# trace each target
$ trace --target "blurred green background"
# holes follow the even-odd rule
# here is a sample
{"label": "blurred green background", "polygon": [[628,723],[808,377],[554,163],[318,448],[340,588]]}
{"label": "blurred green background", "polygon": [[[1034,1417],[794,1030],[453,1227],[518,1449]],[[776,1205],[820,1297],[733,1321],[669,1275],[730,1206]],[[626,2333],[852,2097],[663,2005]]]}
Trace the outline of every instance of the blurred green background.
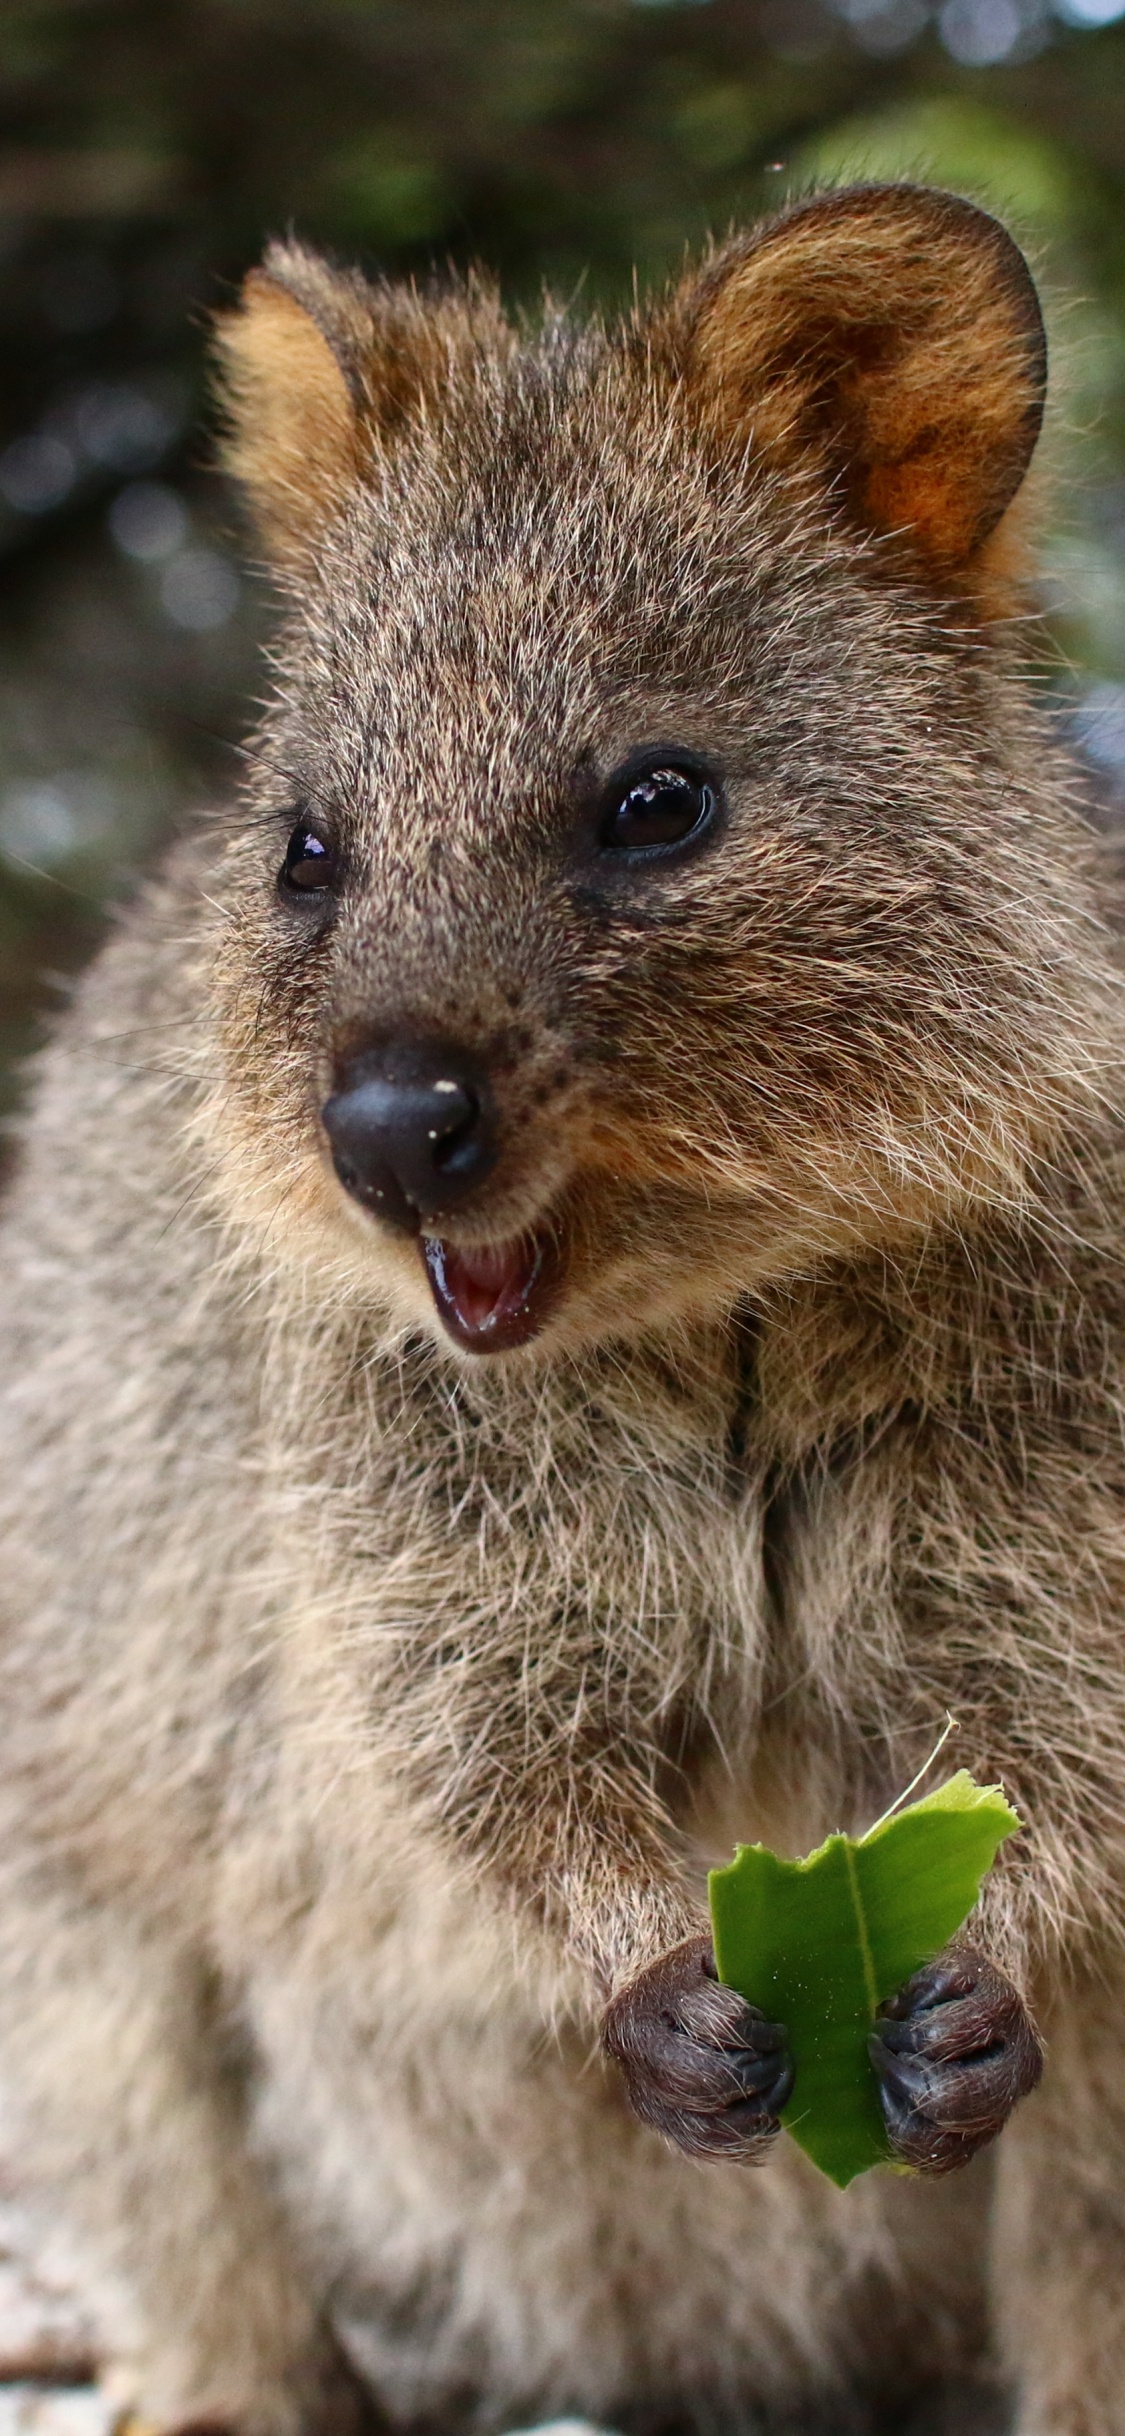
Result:
{"label": "blurred green background", "polygon": [[610,301],[677,265],[686,242],[776,204],[815,175],[915,174],[952,185],[999,208],[1031,251],[1047,295],[1059,380],[1051,440],[1056,476],[1046,559],[1042,674],[1097,770],[1108,819],[1125,815],[1125,0],[598,0],[0,0],[0,1069],[7,1082],[61,978],[90,949],[107,909],[195,802],[230,785],[268,605],[240,554],[236,507],[211,471],[204,373],[206,320],[271,234],[289,227],[368,263],[405,274],[480,254],[498,269],[513,300],[554,293]]}

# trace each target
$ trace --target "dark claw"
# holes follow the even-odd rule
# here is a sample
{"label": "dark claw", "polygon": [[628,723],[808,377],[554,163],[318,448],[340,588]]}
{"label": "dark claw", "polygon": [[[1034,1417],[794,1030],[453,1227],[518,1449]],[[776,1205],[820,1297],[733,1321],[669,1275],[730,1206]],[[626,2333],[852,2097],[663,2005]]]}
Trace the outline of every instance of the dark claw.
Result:
{"label": "dark claw", "polygon": [[897,2157],[917,2170],[943,2174],[964,2163],[1002,2129],[1015,2103],[1035,2086],[1042,2070],[1042,2053],[1035,2027],[1015,1987],[982,1955],[969,1945],[958,1945],[915,1974],[884,2006],[869,2040],[869,2053],[878,2078],[885,2124]]}
{"label": "dark claw", "polygon": [[646,1969],[611,2002],[602,2031],[607,2051],[621,2067],[630,2102],[640,2118],[692,2155],[760,2159],[777,2132],[779,2113],[791,2094],[793,2078],[785,2030],[716,1980],[710,1940],[705,1935],[687,1940]]}

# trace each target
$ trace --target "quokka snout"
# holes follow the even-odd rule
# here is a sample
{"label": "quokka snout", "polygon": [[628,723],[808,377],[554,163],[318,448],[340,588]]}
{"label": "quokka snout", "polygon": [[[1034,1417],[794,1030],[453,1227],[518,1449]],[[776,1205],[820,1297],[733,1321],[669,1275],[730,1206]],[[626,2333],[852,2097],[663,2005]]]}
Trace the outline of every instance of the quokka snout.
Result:
{"label": "quokka snout", "polygon": [[[0,2068],[6,2168],[87,2243],[143,2421],[260,2436],[348,2436],[364,2427],[488,2435],[561,2410],[644,2436],[833,2424],[870,2436],[943,2379],[1002,2383],[1020,2436],[1125,2436],[1125,2083],[1123,1050],[1120,960],[1073,768],[1019,672],[1027,474],[1044,406],[1045,342],[1032,279],[1005,231],[959,199],[901,186],[814,195],[727,245],[619,323],[515,325],[478,278],[418,296],[278,245],[218,330],[229,449],[282,600],[272,679],[240,794],[173,851],[89,970],[42,1061],[0,1231]],[[962,1938],[879,2004],[870,2049],[897,2174],[833,2190],[783,2138],[790,2038],[715,1980],[704,1873],[739,1837],[798,1852],[880,1815],[924,1761],[949,1713],[957,1761],[1004,1785],[1022,1817]]]}

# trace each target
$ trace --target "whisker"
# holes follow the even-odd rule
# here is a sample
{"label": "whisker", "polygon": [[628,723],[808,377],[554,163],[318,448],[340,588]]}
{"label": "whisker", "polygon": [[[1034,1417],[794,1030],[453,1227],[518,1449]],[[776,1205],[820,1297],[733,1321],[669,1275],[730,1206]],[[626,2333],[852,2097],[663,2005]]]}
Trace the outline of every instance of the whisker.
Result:
{"label": "whisker", "polygon": [[189,1190],[172,1212],[156,1238],[158,1244],[162,1242],[171,1228],[202,1194],[206,1185],[218,1171],[222,1162],[216,1159],[194,1179]]}

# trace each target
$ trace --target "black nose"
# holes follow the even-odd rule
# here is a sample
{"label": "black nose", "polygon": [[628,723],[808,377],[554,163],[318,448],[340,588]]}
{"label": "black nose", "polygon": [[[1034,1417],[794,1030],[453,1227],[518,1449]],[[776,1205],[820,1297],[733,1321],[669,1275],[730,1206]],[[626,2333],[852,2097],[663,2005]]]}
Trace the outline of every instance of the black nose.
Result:
{"label": "black nose", "polygon": [[465,1053],[432,1043],[393,1043],[355,1058],[343,1069],[337,1090],[324,1106],[323,1117],[339,1179],[360,1202],[395,1225],[411,1228],[454,1209],[470,1196],[494,1165],[497,1153],[494,1109],[486,1080]]}

